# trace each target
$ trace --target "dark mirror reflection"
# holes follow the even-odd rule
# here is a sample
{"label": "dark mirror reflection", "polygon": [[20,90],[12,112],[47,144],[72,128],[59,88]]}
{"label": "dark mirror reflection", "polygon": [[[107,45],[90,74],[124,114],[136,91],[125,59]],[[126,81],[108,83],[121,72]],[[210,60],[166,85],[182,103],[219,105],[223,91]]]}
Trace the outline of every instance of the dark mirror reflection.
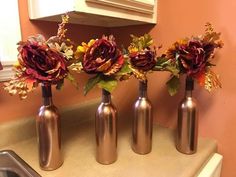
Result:
{"label": "dark mirror reflection", "polygon": [[0,170],[0,177],[21,177],[19,175],[12,171],[6,170]]}
{"label": "dark mirror reflection", "polygon": [[13,151],[11,150],[2,150],[4,151],[0,151],[0,177],[42,177],[33,169],[20,157]]}

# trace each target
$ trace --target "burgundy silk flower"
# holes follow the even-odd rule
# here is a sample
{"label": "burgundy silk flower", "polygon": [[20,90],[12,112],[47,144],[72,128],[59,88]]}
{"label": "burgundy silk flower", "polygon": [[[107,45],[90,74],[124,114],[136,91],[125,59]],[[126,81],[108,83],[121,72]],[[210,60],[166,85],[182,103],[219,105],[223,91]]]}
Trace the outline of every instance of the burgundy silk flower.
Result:
{"label": "burgundy silk flower", "polygon": [[59,52],[54,49],[49,48],[47,45],[34,42],[27,41],[22,45],[20,45],[18,49],[19,53],[19,61],[21,65],[25,67],[25,74],[30,76],[30,77],[39,81],[40,82],[48,82],[55,83],[64,78],[67,74],[66,61],[63,55]]}
{"label": "burgundy silk flower", "polygon": [[153,51],[147,50],[143,50],[145,51],[132,53],[129,55],[131,64],[133,67],[143,71],[147,71],[152,69],[155,65],[156,63],[155,59],[155,55]]}
{"label": "burgundy silk flower", "polygon": [[179,63],[182,71],[188,75],[190,76],[194,76],[201,72],[202,72],[205,70],[206,64],[211,52],[213,51],[210,46],[206,46],[205,49],[203,45],[200,41],[192,40],[187,43],[188,44],[183,45],[179,45],[177,49]]}
{"label": "burgundy silk flower", "polygon": [[109,71],[115,66],[117,71],[121,68],[124,62],[124,59],[121,53],[117,47],[115,42],[107,39],[106,38],[103,38],[96,40],[94,44],[90,46],[88,50],[86,52],[82,61],[83,68],[85,72],[89,74],[93,74],[102,73],[104,74]]}

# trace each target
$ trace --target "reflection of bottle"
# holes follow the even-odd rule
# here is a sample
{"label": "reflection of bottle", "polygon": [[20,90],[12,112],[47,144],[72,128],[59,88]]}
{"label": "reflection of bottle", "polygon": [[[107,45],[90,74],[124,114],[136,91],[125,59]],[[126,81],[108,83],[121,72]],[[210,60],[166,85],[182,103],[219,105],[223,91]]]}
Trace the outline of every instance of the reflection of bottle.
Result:
{"label": "reflection of bottle", "polygon": [[176,147],[178,151],[179,151],[186,154],[191,154],[195,153],[197,149],[198,131],[198,121],[196,103],[195,99],[192,96],[192,91],[194,88],[194,82],[192,78],[187,76],[186,81],[186,85],[185,98],[180,102],[178,110],[178,115],[177,134]]}
{"label": "reflection of bottle", "polygon": [[56,169],[62,165],[63,161],[61,153],[61,145],[60,124],[60,116],[57,109],[53,104],[52,100],[51,85],[42,85],[43,106],[41,106],[38,115],[36,119],[36,123],[38,139],[39,149],[39,159],[40,167],[44,170],[52,170]]}
{"label": "reflection of bottle", "polygon": [[117,113],[116,109],[112,103],[111,100],[111,96],[109,92],[103,89],[102,92],[102,101],[97,110],[96,115],[95,121],[96,141],[96,159],[99,163],[104,164],[110,164],[116,161],[117,157]]}
{"label": "reflection of bottle", "polygon": [[153,124],[152,107],[150,102],[147,97],[147,81],[143,82],[139,81],[139,97],[135,104],[134,109],[133,131],[132,142],[132,147],[133,151],[139,154],[146,154],[150,152],[151,152],[152,146],[152,130]]}
{"label": "reflection of bottle", "polygon": [[4,69],[3,68],[2,63],[1,61],[3,57],[2,56],[2,47],[0,43],[0,70]]}
{"label": "reflection of bottle", "polygon": [[3,68],[1,61],[0,62],[0,70],[4,69]]}

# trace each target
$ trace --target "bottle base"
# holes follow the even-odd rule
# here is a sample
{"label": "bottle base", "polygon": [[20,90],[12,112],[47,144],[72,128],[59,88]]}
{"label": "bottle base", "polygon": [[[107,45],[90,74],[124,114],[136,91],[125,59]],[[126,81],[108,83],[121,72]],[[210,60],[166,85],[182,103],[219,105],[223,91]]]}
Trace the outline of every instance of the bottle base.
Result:
{"label": "bottle base", "polygon": [[62,161],[60,164],[54,167],[41,166],[40,164],[40,169],[46,171],[52,171],[56,170],[62,166],[64,162]]}
{"label": "bottle base", "polygon": [[152,150],[151,149],[145,150],[138,150],[137,148],[133,147],[132,148],[133,152],[135,152],[137,154],[141,155],[145,155],[151,153]]}
{"label": "bottle base", "polygon": [[100,164],[105,165],[109,165],[114,163],[118,160],[116,159],[115,159],[111,161],[103,161],[96,159],[96,161]]}
{"label": "bottle base", "polygon": [[178,151],[183,154],[188,155],[192,155],[196,153],[198,151],[196,150],[183,150],[179,148],[176,146],[177,151]]}

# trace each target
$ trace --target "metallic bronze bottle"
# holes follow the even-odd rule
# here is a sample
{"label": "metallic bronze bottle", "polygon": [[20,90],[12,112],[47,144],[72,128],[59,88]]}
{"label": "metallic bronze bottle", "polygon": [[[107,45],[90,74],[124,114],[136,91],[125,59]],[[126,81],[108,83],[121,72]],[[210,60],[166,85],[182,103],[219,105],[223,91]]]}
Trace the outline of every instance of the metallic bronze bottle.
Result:
{"label": "metallic bronze bottle", "polygon": [[153,123],[152,106],[150,102],[147,97],[147,81],[143,82],[139,81],[139,97],[134,106],[134,117],[133,122],[132,141],[132,147],[133,151],[139,154],[146,154],[151,152],[152,146],[152,135]]}
{"label": "metallic bronze bottle", "polygon": [[187,76],[186,81],[186,88],[185,95],[184,99],[180,102],[178,109],[178,117],[177,130],[176,147],[179,152],[186,154],[192,154],[196,152],[197,151],[198,131],[198,122],[196,102],[194,98],[192,96],[192,91],[194,88],[194,82],[192,78]]}
{"label": "metallic bronze bottle", "polygon": [[102,164],[110,164],[116,161],[117,159],[117,113],[116,109],[112,103],[111,100],[111,96],[109,92],[103,89],[102,92],[102,101],[98,108],[96,113],[95,124],[96,144],[96,161]]}
{"label": "metallic bronze bottle", "polygon": [[38,115],[36,118],[36,125],[38,138],[39,158],[39,162],[41,169],[46,170],[54,170],[58,168],[62,165],[63,161],[61,151],[61,145],[60,124],[60,116],[57,109],[53,104],[52,100],[51,85],[42,85],[42,87],[43,105],[40,107]]}

